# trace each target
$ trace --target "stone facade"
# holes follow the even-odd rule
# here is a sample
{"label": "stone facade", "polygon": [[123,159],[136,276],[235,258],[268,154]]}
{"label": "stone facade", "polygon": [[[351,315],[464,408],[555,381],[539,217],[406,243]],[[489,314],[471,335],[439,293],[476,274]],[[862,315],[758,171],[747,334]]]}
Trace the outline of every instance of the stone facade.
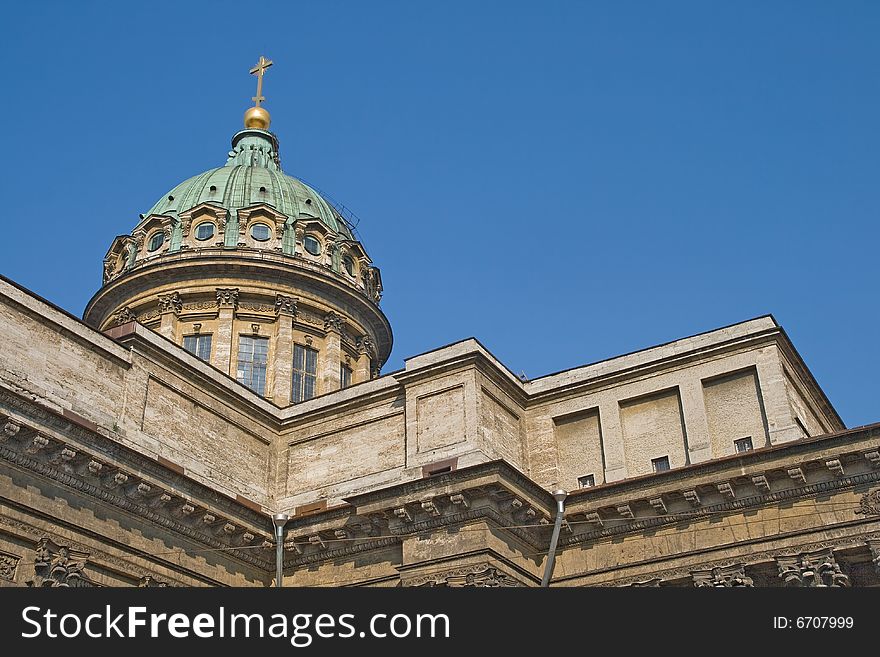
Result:
{"label": "stone facade", "polygon": [[[284,582],[293,585],[536,586],[542,574],[555,505],[548,491],[559,486],[570,489],[553,586],[783,586],[857,586],[877,583],[880,548],[880,426],[846,430],[773,318],[761,318],[626,356],[523,383],[473,339],[408,359],[403,370],[282,409],[141,324],[132,321],[100,333],[5,280],[0,285],[0,317],[7,337],[0,370],[0,585],[269,585],[274,567],[270,512],[289,512]],[[671,470],[652,473],[651,460],[668,455]],[[750,436],[753,450],[736,454],[732,441]],[[578,488],[578,479],[592,473],[595,487]],[[822,433],[806,436],[801,428],[818,425]]]}

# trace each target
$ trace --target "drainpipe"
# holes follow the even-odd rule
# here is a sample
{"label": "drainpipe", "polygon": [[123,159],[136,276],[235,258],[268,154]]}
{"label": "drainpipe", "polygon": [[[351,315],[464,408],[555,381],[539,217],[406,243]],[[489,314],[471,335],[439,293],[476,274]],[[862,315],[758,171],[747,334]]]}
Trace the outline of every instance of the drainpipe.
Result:
{"label": "drainpipe", "polygon": [[279,513],[272,516],[275,531],[276,553],[276,587],[282,587],[284,528],[289,519],[289,514]]}
{"label": "drainpipe", "polygon": [[549,587],[550,580],[554,569],[557,545],[564,516],[564,503],[568,493],[560,488],[551,492],[557,503],[557,512],[549,550],[541,587]]}

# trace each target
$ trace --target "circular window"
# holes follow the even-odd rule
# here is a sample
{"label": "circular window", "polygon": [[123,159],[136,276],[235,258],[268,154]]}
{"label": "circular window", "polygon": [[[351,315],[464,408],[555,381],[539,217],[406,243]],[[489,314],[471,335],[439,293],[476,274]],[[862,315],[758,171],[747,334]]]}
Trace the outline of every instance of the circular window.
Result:
{"label": "circular window", "polygon": [[260,241],[265,241],[269,240],[270,236],[270,230],[268,225],[260,223],[253,225],[251,229],[251,235],[255,240]]}
{"label": "circular window", "polygon": [[353,259],[349,256],[345,256],[343,260],[343,264],[346,271],[352,278],[355,274],[355,265]]}
{"label": "circular window", "polygon": [[148,251],[152,252],[157,250],[161,247],[164,242],[164,234],[161,230],[152,236],[149,241],[148,246]]}
{"label": "circular window", "polygon": [[202,241],[209,239],[214,235],[215,228],[213,223],[205,222],[200,224],[196,228],[196,239]]}
{"label": "circular window", "polygon": [[308,235],[304,237],[304,247],[306,251],[313,255],[319,255],[321,252],[321,245],[319,241],[313,236]]}

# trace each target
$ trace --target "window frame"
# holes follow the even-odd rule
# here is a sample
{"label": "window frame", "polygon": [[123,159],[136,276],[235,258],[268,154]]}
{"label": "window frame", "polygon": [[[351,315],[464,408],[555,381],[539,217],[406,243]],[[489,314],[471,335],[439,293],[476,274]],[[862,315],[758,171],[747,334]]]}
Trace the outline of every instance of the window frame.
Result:
{"label": "window frame", "polygon": [[[183,341],[182,345],[185,350],[200,359],[206,362],[210,362],[213,348],[213,333],[196,333],[196,334],[183,335]],[[208,344],[206,357],[201,354],[199,346],[206,338]],[[190,340],[195,338],[195,350],[190,350],[186,345],[187,340]]]}
{"label": "window frame", "polygon": [[353,370],[350,366],[343,362],[340,362],[340,389],[344,389],[350,387],[352,384]]}
{"label": "window frame", "polygon": [[[735,453],[739,454],[754,451],[754,446],[753,441],[751,436],[747,436],[740,438],[733,441],[734,445]],[[747,440],[748,447],[745,449],[740,449],[740,445],[745,445]]]}
{"label": "window frame", "polygon": [[[272,236],[272,232],[271,227],[266,223],[262,221],[253,223],[250,227],[249,233],[252,239],[259,242],[268,242]],[[255,235],[254,232],[258,227],[262,227],[266,229],[266,238],[260,238]]]}
{"label": "window frame", "polygon": [[[317,396],[317,375],[319,350],[309,345],[294,343],[292,358],[291,389],[290,399],[291,403],[301,403]],[[309,355],[313,355],[314,371],[309,371]],[[302,362],[301,367],[297,368],[298,353],[302,353]]]}
{"label": "window frame", "polygon": [[[152,233],[149,237],[147,241],[147,250],[149,253],[153,253],[161,249],[165,242],[165,237],[164,230],[159,230]],[[157,237],[161,238],[157,245],[154,248],[153,243]]]}
{"label": "window frame", "polygon": [[[320,256],[323,251],[323,246],[320,239],[318,239],[315,235],[311,234],[306,234],[303,238],[303,247],[306,252],[313,256]],[[317,246],[317,252],[311,251],[306,245],[308,242],[308,240],[312,240]]]}
{"label": "window frame", "polygon": [[[664,455],[653,459],[651,459],[652,469],[653,473],[665,472],[671,470],[671,463],[668,455]],[[665,467],[659,468],[657,466],[665,463]]]}
{"label": "window frame", "polygon": [[[595,477],[595,473],[590,473],[577,478],[579,488],[582,489],[596,487]],[[584,481],[590,482],[585,484]]]}
{"label": "window frame", "polygon": [[[195,228],[194,232],[194,236],[197,241],[206,241],[212,238],[216,233],[216,227],[213,221],[201,221]],[[199,237],[199,230],[205,226],[211,226],[211,233],[206,237]]]}
{"label": "window frame", "polygon": [[[236,359],[236,380],[255,393],[261,396],[265,396],[268,376],[268,360],[269,338],[265,336],[243,334],[239,335],[238,348]],[[250,365],[250,377],[242,376],[243,353],[242,346],[251,340],[250,362],[244,361],[245,365]],[[256,358],[257,354],[256,345],[265,345],[265,351],[261,354],[264,358],[263,362],[257,362]],[[254,381],[261,381],[262,385],[260,389],[254,387]],[[262,378],[258,375],[262,369]]]}

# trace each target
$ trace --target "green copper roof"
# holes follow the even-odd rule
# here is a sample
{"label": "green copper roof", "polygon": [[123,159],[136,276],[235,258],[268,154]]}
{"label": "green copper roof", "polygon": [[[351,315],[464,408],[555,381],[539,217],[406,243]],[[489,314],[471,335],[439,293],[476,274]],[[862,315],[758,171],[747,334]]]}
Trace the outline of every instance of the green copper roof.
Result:
{"label": "green copper roof", "polygon": [[291,218],[312,217],[320,219],[327,227],[349,239],[354,239],[347,224],[333,207],[313,189],[301,181],[282,172],[278,156],[278,142],[273,134],[262,130],[248,129],[235,134],[232,141],[232,149],[224,166],[208,170],[180,183],[154,205],[147,214],[165,215],[172,212],[180,213],[203,203],[218,205],[232,212],[260,203],[267,204]]}

